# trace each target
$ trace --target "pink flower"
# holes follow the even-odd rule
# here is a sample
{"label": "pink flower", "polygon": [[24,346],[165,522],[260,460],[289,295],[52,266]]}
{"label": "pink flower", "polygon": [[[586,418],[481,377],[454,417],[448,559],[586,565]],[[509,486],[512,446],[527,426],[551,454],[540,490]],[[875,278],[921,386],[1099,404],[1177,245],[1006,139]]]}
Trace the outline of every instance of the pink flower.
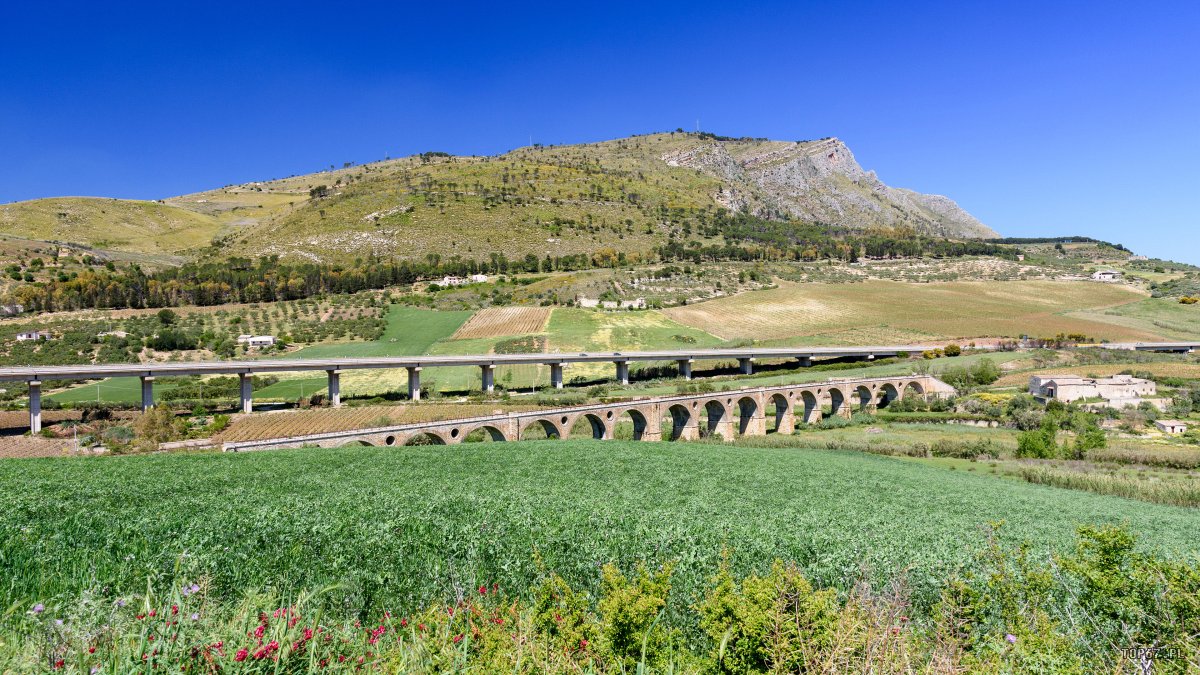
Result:
{"label": "pink flower", "polygon": [[248,649],[242,648],[236,652],[234,660],[238,662],[241,662],[245,660],[249,654]]}
{"label": "pink flower", "polygon": [[1011,634],[1006,634],[1005,638],[1007,642],[1011,644],[1015,644],[1017,640],[1016,636],[1010,633]]}

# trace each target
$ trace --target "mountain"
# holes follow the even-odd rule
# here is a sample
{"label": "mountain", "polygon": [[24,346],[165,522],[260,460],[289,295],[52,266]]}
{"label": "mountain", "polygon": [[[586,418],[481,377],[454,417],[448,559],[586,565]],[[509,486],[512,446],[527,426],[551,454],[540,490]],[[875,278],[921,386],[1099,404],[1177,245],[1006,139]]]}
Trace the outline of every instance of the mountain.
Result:
{"label": "mountain", "polygon": [[282,257],[337,261],[370,255],[412,257],[430,256],[480,258],[499,252],[509,256],[590,254],[603,249],[645,253],[670,239],[703,241],[716,236],[703,227],[722,209],[773,219],[817,223],[849,230],[904,227],[926,234],[962,239],[998,236],[948,198],[890,187],[859,166],[849,148],[837,138],[794,142],[720,137],[704,133],[672,132],[575,145],[523,148],[492,157],[454,156],[437,152],[275,180],[244,184],[152,202],[78,198],[52,198],[0,206],[0,232],[31,239],[66,241],[110,250],[216,258],[276,254]]}

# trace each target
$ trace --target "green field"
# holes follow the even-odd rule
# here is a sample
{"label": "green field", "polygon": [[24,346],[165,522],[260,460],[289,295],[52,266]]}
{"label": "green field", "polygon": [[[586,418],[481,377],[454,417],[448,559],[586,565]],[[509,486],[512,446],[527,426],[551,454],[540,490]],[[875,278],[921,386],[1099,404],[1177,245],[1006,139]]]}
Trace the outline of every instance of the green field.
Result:
{"label": "green field", "polygon": [[[94,402],[136,404],[141,402],[141,386],[139,378],[127,377],[121,378],[110,378],[77,386],[67,390],[46,396],[47,399],[61,404]],[[159,383],[154,388],[155,399],[159,400],[163,393],[171,388],[171,384]]]}
{"label": "green field", "polygon": [[418,309],[394,304],[386,313],[387,327],[378,341],[326,344],[305,348],[295,355],[301,358],[335,358],[408,356],[424,354],[436,342],[453,334],[471,315],[471,311],[439,311]]}
{"label": "green field", "polygon": [[1004,520],[1006,541],[1028,540],[1039,557],[1068,546],[1081,523],[1125,523],[1150,547],[1173,554],[1196,550],[1200,527],[1194,511],[953,472],[901,460],[849,453],[711,445],[570,441],[429,448],[277,451],[242,455],[206,454],[8,461],[0,464],[0,555],[6,571],[0,603],[70,602],[91,591],[116,596],[185,579],[206,579],[216,599],[267,586],[284,593],[342,583],[333,600],[343,609],[406,610],[453,596],[454,589],[494,582],[520,593],[539,576],[535,555],[574,584],[596,591],[599,564],[612,561],[629,570],[637,561],[677,562],[673,611],[679,611],[701,591],[727,546],[736,571],[764,570],[773,558],[797,561],[818,584],[845,587],[865,572],[872,581],[887,581],[906,570],[918,603],[926,607],[947,575],[970,564],[987,521]]}

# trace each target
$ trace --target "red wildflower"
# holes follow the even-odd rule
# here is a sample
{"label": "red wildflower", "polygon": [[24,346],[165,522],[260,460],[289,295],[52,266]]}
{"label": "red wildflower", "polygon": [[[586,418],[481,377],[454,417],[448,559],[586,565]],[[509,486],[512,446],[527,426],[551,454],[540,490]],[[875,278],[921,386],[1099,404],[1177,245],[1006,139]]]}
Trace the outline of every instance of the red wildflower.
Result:
{"label": "red wildflower", "polygon": [[139,614],[135,616],[137,620],[143,620],[145,617],[145,615],[143,614]]}
{"label": "red wildflower", "polygon": [[463,638],[463,634],[460,633],[453,638],[453,644],[457,644],[461,642]]}
{"label": "red wildflower", "polygon": [[151,617],[155,617],[157,613],[156,610],[153,609],[149,611],[149,616]]}
{"label": "red wildflower", "polygon": [[898,635],[900,631],[900,627],[893,627],[892,630],[892,634],[894,635]]}
{"label": "red wildflower", "polygon": [[254,632],[254,636],[260,638],[264,636],[265,630],[265,625],[259,624],[261,625],[257,626]]}
{"label": "red wildflower", "polygon": [[481,585],[478,589],[479,595],[483,596],[487,594],[488,590],[486,585]]}
{"label": "red wildflower", "polygon": [[453,608],[452,606],[447,608],[447,612],[450,617],[453,617],[454,613],[454,606]]}
{"label": "red wildflower", "polygon": [[55,660],[54,667],[55,669],[59,669],[63,668],[65,664],[64,660],[60,659],[56,661]]}
{"label": "red wildflower", "polygon": [[408,623],[407,619],[406,618],[402,618],[400,622],[401,627],[407,627]]}
{"label": "red wildflower", "polygon": [[587,649],[587,648],[589,644],[588,640],[584,639],[580,639],[580,648],[583,649]]}
{"label": "red wildflower", "polygon": [[238,650],[235,656],[234,661],[240,662],[244,661],[247,657],[249,652],[246,648],[241,648],[243,649]]}
{"label": "red wildflower", "polygon": [[311,640],[314,634],[311,628],[306,627],[303,634],[305,640]]}
{"label": "red wildflower", "polygon": [[174,615],[178,614],[178,609],[179,611],[178,605],[173,604],[171,608],[171,614]]}
{"label": "red wildflower", "polygon": [[425,624],[419,622],[418,627],[421,632],[425,632],[426,628]]}
{"label": "red wildflower", "polygon": [[96,649],[94,646],[90,646],[88,649],[88,653],[90,654],[94,654]]}

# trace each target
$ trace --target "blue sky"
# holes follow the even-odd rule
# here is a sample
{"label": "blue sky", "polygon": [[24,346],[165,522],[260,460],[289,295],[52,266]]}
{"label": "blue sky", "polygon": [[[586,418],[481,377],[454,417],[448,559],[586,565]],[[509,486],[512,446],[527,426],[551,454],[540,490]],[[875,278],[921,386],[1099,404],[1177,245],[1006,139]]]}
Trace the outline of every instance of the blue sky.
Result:
{"label": "blue sky", "polygon": [[529,143],[573,143],[697,125],[715,133],[792,139],[838,136],[848,143],[861,163],[891,185],[944,194],[1005,235],[1083,234],[1121,242],[1141,252],[1200,264],[1200,217],[1200,2],[1116,3],[737,3],[696,1],[685,3],[352,3],[269,5],[265,3],[15,3],[5,7],[0,80],[0,202],[68,194],[152,198],[429,150],[488,155]]}

